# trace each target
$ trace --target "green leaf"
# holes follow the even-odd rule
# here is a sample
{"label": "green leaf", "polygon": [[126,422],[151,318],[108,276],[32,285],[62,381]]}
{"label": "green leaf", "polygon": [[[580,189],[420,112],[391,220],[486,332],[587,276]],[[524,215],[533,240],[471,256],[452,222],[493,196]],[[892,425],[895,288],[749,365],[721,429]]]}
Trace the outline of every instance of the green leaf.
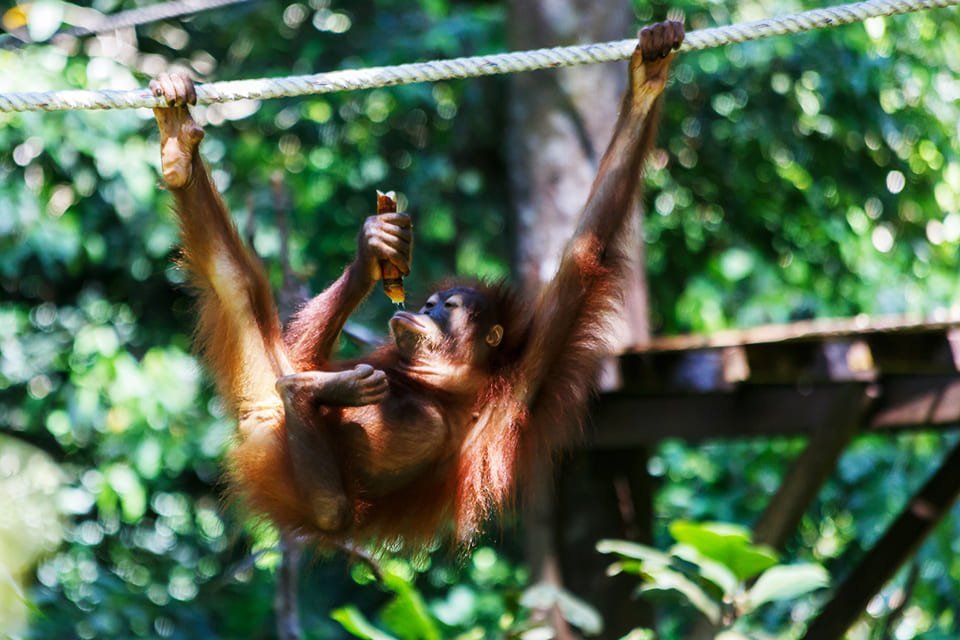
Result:
{"label": "green leaf", "polygon": [[598,635],[603,632],[603,621],[599,611],[585,601],[576,597],[566,590],[559,590],[557,605],[564,620],[580,629],[587,636]]}
{"label": "green leaf", "polygon": [[391,631],[404,640],[440,640],[441,635],[435,620],[431,615],[421,595],[412,584],[403,577],[387,571],[384,577],[385,585],[397,595],[385,606],[380,615],[383,621]]}
{"label": "green leaf", "polygon": [[695,548],[685,544],[676,544],[669,550],[672,555],[696,566],[701,576],[715,585],[726,595],[731,595],[737,590],[739,583],[736,576],[726,565],[707,557]]}
{"label": "green leaf", "polygon": [[714,638],[714,640],[753,640],[748,636],[738,631],[732,630],[724,630],[717,634]]}
{"label": "green leaf", "polygon": [[821,565],[812,563],[776,566],[765,571],[748,592],[746,600],[750,611],[768,602],[793,599],[829,585],[830,579],[828,572]]}
{"label": "green leaf", "polygon": [[775,565],[778,561],[778,554],[768,547],[752,544],[749,531],[743,527],[726,523],[695,523],[687,521],[674,521],[669,528],[671,533],[677,541],[691,546],[707,557],[727,566],[741,582]]}
{"label": "green leaf", "polygon": [[558,587],[552,584],[541,582],[528,588],[523,592],[519,601],[520,605],[529,609],[545,610],[550,608],[556,603]]}
{"label": "green leaf", "polygon": [[334,610],[331,614],[331,618],[340,623],[346,631],[355,637],[361,638],[365,640],[398,640],[397,638],[381,631],[369,622],[356,606],[351,605]]}
{"label": "green leaf", "polygon": [[519,636],[520,640],[553,640],[556,635],[556,631],[548,624],[541,624],[522,631]]}
{"label": "green leaf", "polygon": [[655,548],[640,544],[622,540],[614,540],[606,539],[599,541],[596,545],[596,549],[601,553],[615,553],[627,558],[639,560],[645,563],[651,563],[664,566],[669,565],[671,561],[669,555]]}
{"label": "green leaf", "polygon": [[623,573],[638,575],[642,575],[643,571],[643,562],[635,560],[621,560],[611,564],[607,567],[606,574],[609,576],[614,576]]}
{"label": "green leaf", "polygon": [[555,585],[541,582],[525,590],[520,599],[520,604],[525,608],[546,611],[556,606],[564,620],[577,627],[587,635],[597,635],[603,631],[603,619],[595,608],[567,591]]}
{"label": "green leaf", "polygon": [[614,553],[626,559],[613,563],[608,567],[606,572],[608,576],[617,575],[621,573],[628,573],[642,576],[647,566],[668,566],[672,563],[669,555],[649,546],[622,540],[608,540],[600,540],[596,545],[596,549],[602,553]]}
{"label": "green leaf", "polygon": [[778,554],[770,548],[763,546],[751,546],[746,548],[735,548],[731,553],[731,558],[728,563],[732,571],[740,580],[744,581],[775,565],[779,560]]}
{"label": "green leaf", "polygon": [[677,541],[689,544],[707,555],[715,549],[721,549],[733,543],[751,544],[751,535],[748,529],[739,525],[720,522],[706,522],[700,523],[683,520],[676,520],[669,524],[669,530],[671,534]]}
{"label": "green leaf", "polygon": [[641,594],[647,594],[659,591],[674,591],[683,595],[687,601],[705,616],[711,623],[716,624],[720,623],[721,613],[720,605],[706,594],[700,586],[680,573],[671,568],[651,568],[648,572],[650,582],[639,587],[637,592]]}

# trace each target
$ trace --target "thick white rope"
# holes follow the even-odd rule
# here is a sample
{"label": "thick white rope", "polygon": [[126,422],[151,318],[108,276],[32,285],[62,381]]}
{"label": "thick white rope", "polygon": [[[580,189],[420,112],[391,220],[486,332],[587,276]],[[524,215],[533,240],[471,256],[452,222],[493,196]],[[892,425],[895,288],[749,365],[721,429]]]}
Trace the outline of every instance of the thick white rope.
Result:
{"label": "thick white rope", "polygon": [[[629,59],[636,46],[635,38],[619,41],[398,65],[394,66],[338,71],[309,75],[209,83],[196,86],[198,104],[209,104],[246,99],[265,99],[363,89],[420,82],[463,78]],[[696,51],[728,44],[862,21],[873,17],[894,15],[935,8],[944,8],[960,4],[960,0],[866,0],[866,1],[733,25],[695,31],[687,34],[680,51]],[[0,93],[0,112],[157,107],[166,106],[165,100],[154,96],[148,89],[132,90],[82,90],[18,93]]]}

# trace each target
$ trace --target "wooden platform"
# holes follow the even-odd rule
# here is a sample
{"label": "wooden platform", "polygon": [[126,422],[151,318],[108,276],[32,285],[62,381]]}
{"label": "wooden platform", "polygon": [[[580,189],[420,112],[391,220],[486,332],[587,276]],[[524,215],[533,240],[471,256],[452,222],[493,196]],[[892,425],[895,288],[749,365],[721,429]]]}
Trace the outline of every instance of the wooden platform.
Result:
{"label": "wooden platform", "polygon": [[597,448],[619,448],[651,443],[669,437],[692,440],[757,436],[810,435],[822,429],[857,423],[860,430],[939,429],[960,426],[960,316],[929,319],[861,316],[849,319],[812,321],[717,333],[706,336],[661,337],[621,355],[618,359],[622,383],[619,391],[602,394],[592,415],[596,427],[591,444]]}

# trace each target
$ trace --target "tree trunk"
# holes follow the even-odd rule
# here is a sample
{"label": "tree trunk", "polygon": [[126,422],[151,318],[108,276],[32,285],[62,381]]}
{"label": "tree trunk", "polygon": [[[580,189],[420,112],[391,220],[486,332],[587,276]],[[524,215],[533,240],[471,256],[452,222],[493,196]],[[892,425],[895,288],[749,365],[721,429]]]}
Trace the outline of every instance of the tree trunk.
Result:
{"label": "tree trunk", "polygon": [[[515,268],[526,290],[535,291],[551,279],[556,270],[562,250],[573,231],[595,175],[598,163],[612,132],[626,80],[626,63],[608,63],[517,74],[511,77],[512,96],[510,102],[510,156],[511,188],[516,212],[518,239]],[[589,43],[629,37],[630,26],[635,22],[626,0],[512,0],[510,21],[510,49],[521,49]],[[624,318],[615,331],[618,347],[643,342],[649,337],[646,290],[638,221],[635,227],[637,238],[632,286],[628,288]]]}

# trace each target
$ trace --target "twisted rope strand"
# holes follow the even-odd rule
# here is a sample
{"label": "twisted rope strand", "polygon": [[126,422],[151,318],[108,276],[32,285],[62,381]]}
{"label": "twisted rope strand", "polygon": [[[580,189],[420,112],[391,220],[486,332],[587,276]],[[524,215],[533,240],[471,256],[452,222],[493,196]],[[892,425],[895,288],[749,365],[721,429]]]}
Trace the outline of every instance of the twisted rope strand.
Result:
{"label": "twisted rope strand", "polygon": [[[336,71],[309,75],[210,83],[197,86],[197,104],[208,104],[247,99],[265,99],[337,92],[430,81],[446,80],[622,60],[630,57],[636,46],[635,38],[619,41],[406,64],[384,67]],[[694,51],[773,36],[862,21],[874,17],[895,15],[935,8],[945,8],[960,4],[960,0],[867,0],[862,2],[808,11],[744,23],[695,31],[687,34],[681,51]],[[0,112],[157,107],[164,107],[167,103],[146,89],[131,90],[80,90],[16,93],[0,93]]]}

